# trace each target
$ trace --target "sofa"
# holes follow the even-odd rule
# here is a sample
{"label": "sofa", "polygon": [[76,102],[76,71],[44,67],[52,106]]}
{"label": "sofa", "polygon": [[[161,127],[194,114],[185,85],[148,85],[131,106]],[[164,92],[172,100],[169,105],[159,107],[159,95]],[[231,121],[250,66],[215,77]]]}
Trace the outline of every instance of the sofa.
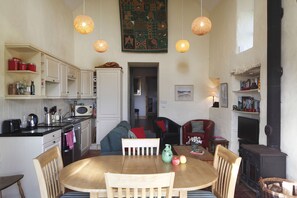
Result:
{"label": "sofa", "polygon": [[[183,140],[183,144],[186,144],[188,141],[190,137],[194,137],[195,136],[200,137],[202,141],[202,145],[204,148],[208,148],[210,139],[213,137],[214,133],[214,128],[215,124],[212,120],[202,119],[195,119],[197,120],[192,120],[187,122],[182,126]],[[193,128],[193,124],[195,128],[194,130]]]}
{"label": "sofa", "polygon": [[156,135],[157,138],[160,138],[160,147],[162,150],[165,146],[165,144],[178,145],[180,145],[180,130],[181,126],[170,119],[165,117],[158,117],[154,120],[153,125],[154,131]]}
{"label": "sofa", "polygon": [[[131,126],[128,121],[121,121],[118,125],[111,130],[100,142],[101,149],[100,154],[103,155],[122,155],[122,138],[131,138],[130,133],[131,135],[130,129],[131,131]],[[154,138],[157,136],[153,133],[145,130],[144,132],[146,138]]]}

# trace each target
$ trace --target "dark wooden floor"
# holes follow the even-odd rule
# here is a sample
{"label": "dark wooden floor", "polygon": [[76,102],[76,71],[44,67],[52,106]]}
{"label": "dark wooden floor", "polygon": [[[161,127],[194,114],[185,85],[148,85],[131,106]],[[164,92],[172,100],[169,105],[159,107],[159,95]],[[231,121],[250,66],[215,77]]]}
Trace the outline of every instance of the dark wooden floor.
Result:
{"label": "dark wooden floor", "polygon": [[[236,186],[235,194],[234,198],[255,198],[256,196],[257,195],[242,183],[243,182],[238,182]],[[90,150],[87,154],[82,157],[85,158],[92,157],[100,155],[100,151],[96,150]]]}

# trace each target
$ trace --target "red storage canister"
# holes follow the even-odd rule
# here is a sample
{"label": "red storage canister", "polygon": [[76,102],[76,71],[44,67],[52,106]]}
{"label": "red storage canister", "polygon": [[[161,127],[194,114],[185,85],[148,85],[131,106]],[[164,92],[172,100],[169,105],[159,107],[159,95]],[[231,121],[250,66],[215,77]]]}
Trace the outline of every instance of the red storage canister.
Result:
{"label": "red storage canister", "polygon": [[35,72],[36,72],[36,65],[33,63],[28,63],[27,66],[27,70],[29,70]]}
{"label": "red storage canister", "polygon": [[23,62],[19,62],[18,66],[18,70],[26,70],[27,68],[27,64]]}
{"label": "red storage canister", "polygon": [[11,58],[13,59],[9,59],[8,62],[8,70],[18,70],[18,67],[19,63],[21,60],[17,58]]}

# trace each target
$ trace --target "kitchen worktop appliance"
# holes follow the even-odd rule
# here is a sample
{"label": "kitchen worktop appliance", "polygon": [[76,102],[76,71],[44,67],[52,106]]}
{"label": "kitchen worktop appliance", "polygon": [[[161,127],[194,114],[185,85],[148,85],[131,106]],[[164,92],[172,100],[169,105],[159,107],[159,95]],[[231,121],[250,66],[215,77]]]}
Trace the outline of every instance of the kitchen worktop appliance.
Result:
{"label": "kitchen worktop appliance", "polygon": [[93,113],[93,106],[91,105],[75,105],[75,116],[91,116]]}
{"label": "kitchen worktop appliance", "polygon": [[20,132],[21,128],[20,129],[21,121],[20,119],[11,119],[9,120],[4,120],[2,123],[2,131],[3,135],[5,133],[16,133]]}
{"label": "kitchen worktop appliance", "polygon": [[36,129],[38,125],[38,116],[35,114],[32,113],[28,115],[27,120],[27,128],[30,129]]}

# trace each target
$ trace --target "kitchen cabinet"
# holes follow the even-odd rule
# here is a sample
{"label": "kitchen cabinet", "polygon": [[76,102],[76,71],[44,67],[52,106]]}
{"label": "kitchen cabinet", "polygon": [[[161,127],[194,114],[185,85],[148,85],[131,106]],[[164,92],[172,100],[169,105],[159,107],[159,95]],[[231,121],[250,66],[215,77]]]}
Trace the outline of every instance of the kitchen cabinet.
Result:
{"label": "kitchen cabinet", "polygon": [[68,95],[68,83],[67,72],[68,66],[65,64],[61,64],[60,73],[61,77],[60,90],[60,95],[63,97],[67,97]]}
{"label": "kitchen cabinet", "polygon": [[[24,178],[22,180],[22,186],[26,197],[36,198],[40,197],[40,193],[38,181],[34,167],[32,159],[36,157],[46,150],[56,145],[61,146],[61,130],[57,130],[55,131],[43,136],[21,136],[15,137],[0,137],[0,151],[1,149],[0,158],[0,162],[1,166],[0,171],[0,175],[7,175],[20,174],[18,173],[24,174]],[[17,188],[11,187],[4,190],[3,193],[3,197],[19,197],[19,194]]]}
{"label": "kitchen cabinet", "polygon": [[[80,69],[73,65],[49,53],[30,44],[5,44],[4,57],[6,61],[5,80],[5,99],[31,99],[54,98],[80,98]],[[19,70],[16,63],[16,67],[10,67],[7,61],[14,58],[20,59],[26,63],[32,63],[36,66],[36,70],[30,70],[26,67]],[[30,95],[28,90],[32,80],[34,81],[35,87],[35,95]]]}
{"label": "kitchen cabinet", "polygon": [[81,77],[80,82],[81,80],[80,87],[80,94],[81,98],[92,98],[94,97],[93,92],[93,73],[95,73],[91,70],[81,70],[80,73]]}
{"label": "kitchen cabinet", "polygon": [[79,96],[79,89],[80,83],[79,85],[80,79],[80,70],[77,68],[70,65],[67,65],[67,97],[74,98],[78,98]]}
{"label": "kitchen cabinet", "polygon": [[[40,83],[41,85],[41,58],[42,54],[39,49],[31,45],[25,44],[6,44],[4,50],[4,57],[6,65],[5,73],[4,78],[5,76],[5,97],[8,99],[37,99],[42,97],[42,93]],[[18,70],[17,66],[13,69],[9,67],[8,60],[14,58],[20,59],[25,63],[32,63],[36,65],[36,70],[30,70],[26,67],[21,70]],[[35,87],[35,95],[30,95],[26,88],[28,86],[31,84],[31,81],[34,81]]]}
{"label": "kitchen cabinet", "polygon": [[97,90],[97,100],[96,105],[97,103],[96,137],[96,143],[100,145],[100,142],[108,132],[118,124],[122,118],[122,102],[121,104],[122,98],[122,68],[96,68]]}
{"label": "kitchen cabinet", "polygon": [[89,118],[88,120],[82,121],[81,124],[81,155],[83,155],[89,150],[91,143],[91,121]]}
{"label": "kitchen cabinet", "polygon": [[45,55],[44,54],[43,63],[43,71],[45,75],[44,74],[45,81],[47,81],[55,83],[59,83],[60,81],[60,61],[52,57]]}

